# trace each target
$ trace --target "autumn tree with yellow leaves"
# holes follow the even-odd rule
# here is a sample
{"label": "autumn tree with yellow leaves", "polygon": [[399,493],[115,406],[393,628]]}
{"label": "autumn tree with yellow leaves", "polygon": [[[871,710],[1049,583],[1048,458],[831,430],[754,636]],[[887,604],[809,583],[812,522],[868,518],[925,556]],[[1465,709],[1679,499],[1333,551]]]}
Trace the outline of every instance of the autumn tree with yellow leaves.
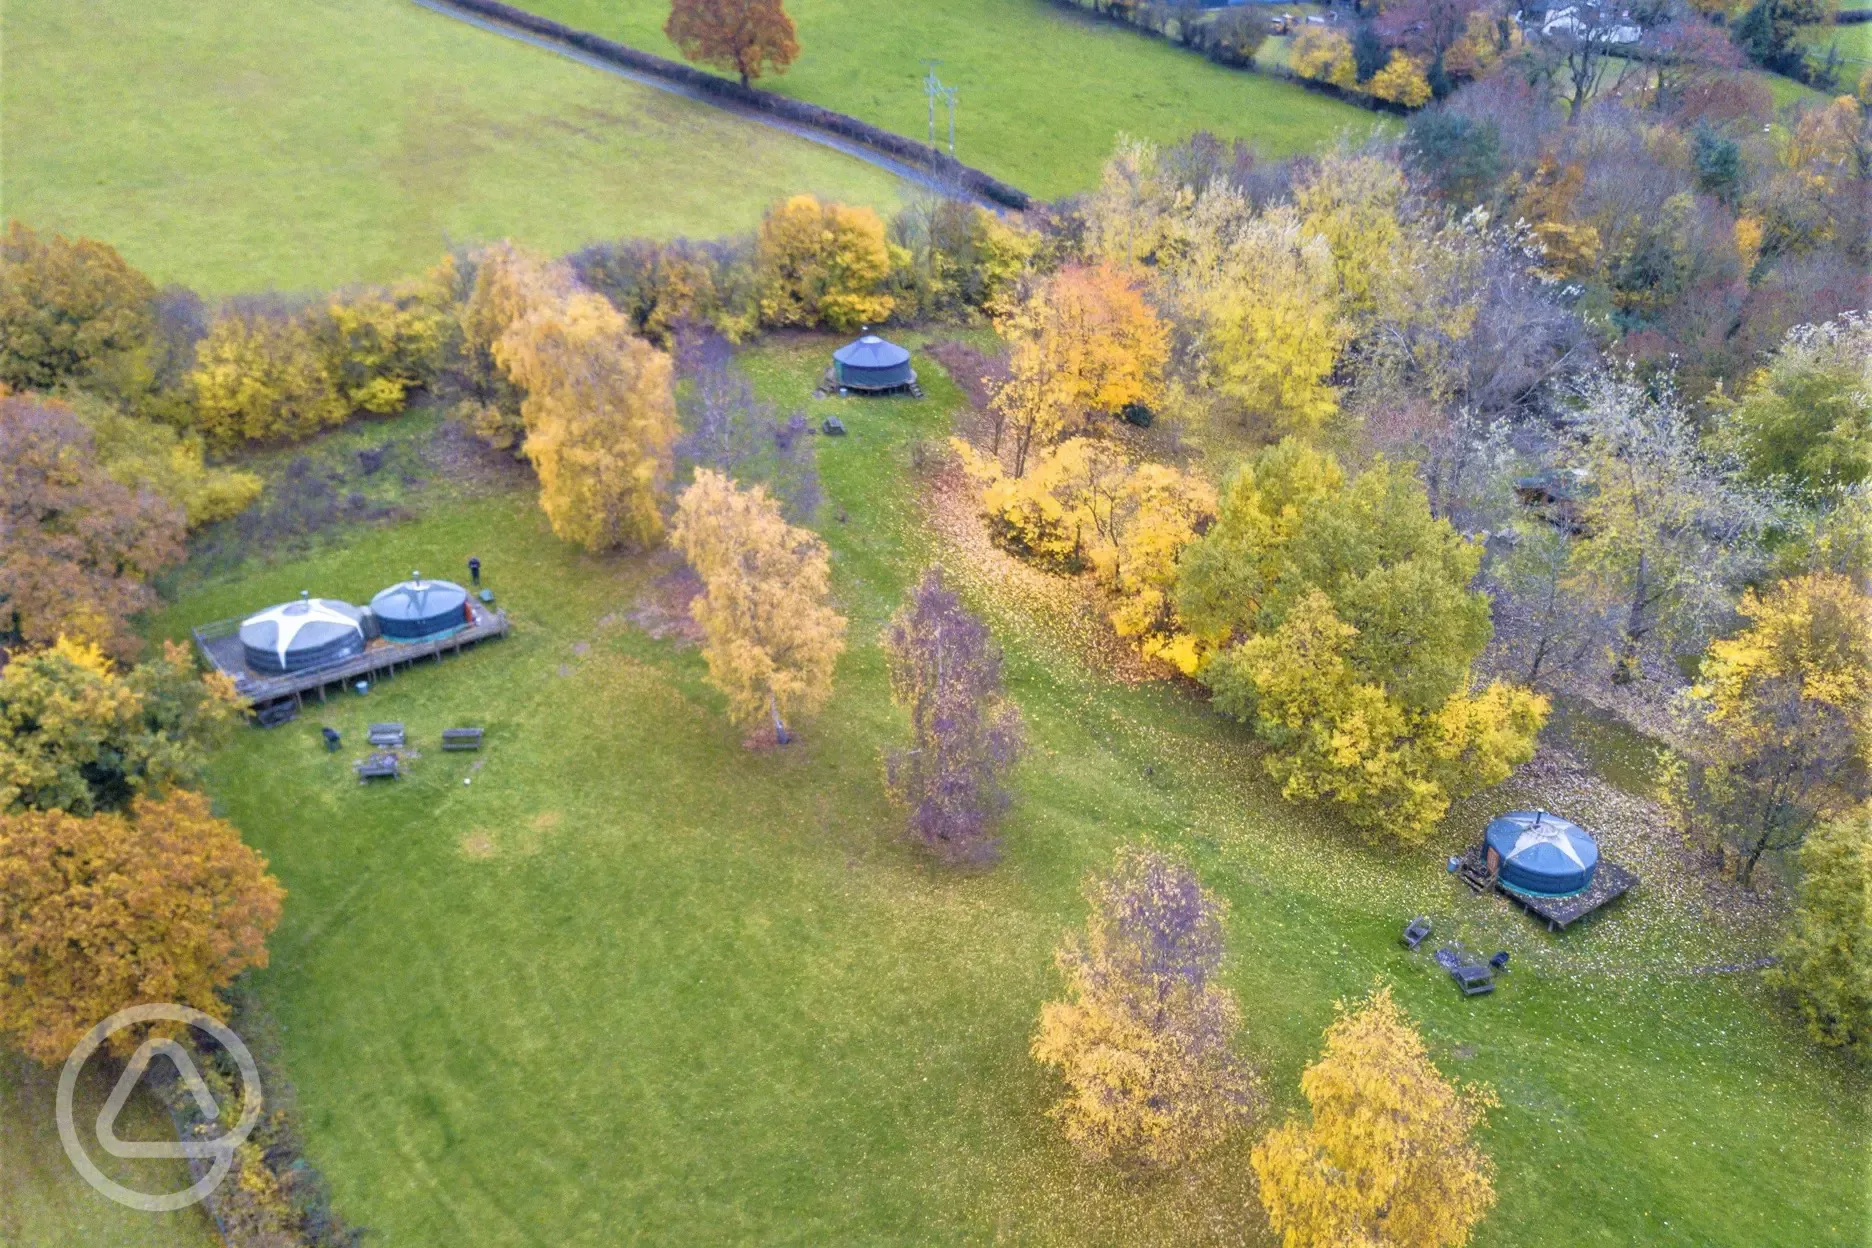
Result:
{"label": "autumn tree with yellow leaves", "polygon": [[453,263],[448,260],[420,278],[386,287],[350,291],[328,302],[321,335],[339,393],[352,410],[385,416],[402,410],[411,391],[431,383],[441,369],[443,354],[456,327],[451,306]]}
{"label": "autumn tree with yellow leaves", "polygon": [[882,220],[868,207],[822,202],[810,195],[798,195],[770,206],[759,227],[756,245],[758,301],[762,322],[777,326],[824,326],[842,331],[889,318],[894,300],[880,288],[892,269],[892,255]]}
{"label": "autumn tree with yellow leaves", "polygon": [[823,541],[811,531],[786,524],[777,503],[759,485],[744,490],[720,473],[698,468],[694,481],[678,499],[670,541],[699,577],[704,588],[691,605],[692,615],[704,633],[703,651],[711,684],[727,697],[732,719],[750,729],[769,718],[778,743],[789,740],[788,720],[818,710],[830,696],[836,663],[845,646],[846,619],[831,604],[829,553]]}
{"label": "autumn tree with yellow leaves", "polygon": [[[267,965],[266,939],[279,920],[284,893],[262,857],[242,843],[236,828],[213,815],[206,797],[179,789],[162,798],[137,798],[126,811],[83,816],[55,809],[0,814],[0,1034],[48,1066],[61,1062],[96,1022],[127,1006],[151,1001],[178,1002],[217,1015],[225,1013],[215,994],[244,969]],[[111,1037],[114,1051],[126,1054],[142,1036],[133,1028]]]}
{"label": "autumn tree with yellow leaves", "polygon": [[581,290],[563,299],[548,299],[508,327],[494,347],[495,358],[526,394],[520,409],[526,428],[525,453],[539,474],[541,505],[557,535],[591,550],[643,549],[663,536],[662,506],[672,466],[672,446],[677,432],[670,358],[630,332],[627,320],[603,297]]}
{"label": "autumn tree with yellow leaves", "polygon": [[1055,957],[1069,989],[1066,999],[1045,1004],[1030,1050],[1037,1061],[1058,1071],[1066,1094],[1050,1111],[1074,1146],[1089,1160],[1143,1168],[1172,1168],[1212,1148],[1250,1117],[1257,1099],[1253,1074],[1231,1048],[1241,1015],[1233,994],[1216,981],[1224,953],[1226,904],[1207,890],[1187,865],[1157,850],[1121,847],[1111,871],[1089,878],[1085,895],[1091,908],[1084,933],[1069,936]]}
{"label": "autumn tree with yellow leaves", "polygon": [[1406,189],[1401,171],[1395,163],[1370,155],[1359,155],[1340,149],[1323,155],[1310,175],[1295,189],[1294,198],[1303,231],[1323,237],[1332,254],[1343,306],[1352,312],[1369,311],[1377,303],[1378,292],[1400,260],[1405,231],[1398,215]]}
{"label": "autumn tree with yellow leaves", "polygon": [[1117,632],[1149,656],[1162,658],[1188,673],[1194,670],[1194,649],[1179,627],[1172,598],[1179,556],[1215,512],[1215,489],[1201,476],[1163,464],[1133,461],[1117,444],[1096,437],[1075,437],[1043,450],[1026,476],[1010,476],[999,462],[958,439],[952,444],[979,490],[982,509],[995,542],[1044,565],[1071,572],[1090,570],[1115,599],[1110,618]]}
{"label": "autumn tree with yellow leaves", "polygon": [[313,312],[272,309],[232,309],[215,321],[196,349],[196,365],[190,376],[195,426],[215,447],[229,448],[247,441],[285,441],[302,439],[344,422],[354,410],[336,382],[320,337],[321,324]]}
{"label": "autumn tree with yellow leaves", "polygon": [[[1182,279],[1188,305],[1200,323],[1204,365],[1208,381],[1252,419],[1286,430],[1315,431],[1337,414],[1339,394],[1330,378],[1352,331],[1339,301],[1340,271],[1329,238],[1307,227],[1296,208],[1283,204],[1254,215],[1218,215],[1219,227],[1202,247],[1207,262],[1190,268]],[[1219,199],[1232,197],[1226,189],[1214,188],[1209,194]]]}
{"label": "autumn tree with yellow leaves", "polygon": [[1005,439],[1014,477],[1023,476],[1033,449],[1076,429],[1092,414],[1116,414],[1129,407],[1148,407],[1159,401],[1169,350],[1169,330],[1132,276],[1109,263],[1093,267],[1070,266],[1036,283],[1024,298],[995,324],[1009,348],[1009,376],[992,397],[995,438],[990,452],[999,456]]}
{"label": "autumn tree with yellow leaves", "polygon": [[1872,762],[1872,598],[1838,573],[1816,572],[1785,580],[1764,593],[1747,592],[1738,610],[1749,625],[1733,636],[1711,642],[1693,692],[1705,711],[1704,749],[1683,775],[1677,798],[1681,817],[1735,846],[1738,878],[1746,884],[1765,852],[1797,846],[1817,819],[1853,806],[1864,797],[1863,781],[1855,779],[1854,758]]}
{"label": "autumn tree with yellow leaves", "polygon": [[462,382],[467,393],[455,413],[480,438],[495,449],[520,451],[527,433],[521,412],[522,390],[496,358],[495,349],[511,328],[545,306],[569,298],[575,285],[568,270],[507,240],[484,248],[472,256],[472,277],[465,295],[455,307],[460,340]]}
{"label": "autumn tree with yellow leaves", "polygon": [[1268,1215],[1285,1248],[1450,1248],[1467,1243],[1475,1226],[1495,1203],[1494,1165],[1471,1138],[1497,1100],[1487,1088],[1452,1086],[1430,1062],[1422,1038],[1384,986],[1355,1009],[1342,1005],[1327,1033],[1324,1053],[1301,1075],[1310,1113],[1289,1119],[1255,1146],[1250,1159]]}
{"label": "autumn tree with yellow leaves", "polygon": [[1549,703],[1529,690],[1499,682],[1474,691],[1470,668],[1492,635],[1488,597],[1470,588],[1483,552],[1430,512],[1423,487],[1406,468],[1381,460],[1349,479],[1335,457],[1291,437],[1245,464],[1224,487],[1214,525],[1180,554],[1174,605],[1196,648],[1197,676],[1213,690],[1216,709],[1247,722],[1270,748],[1262,761],[1288,798],[1330,801],[1369,836],[1421,844],[1455,797],[1498,782],[1530,757]]}
{"label": "autumn tree with yellow leaves", "polygon": [[1346,90],[1357,89],[1357,61],[1350,40],[1342,33],[1322,26],[1305,25],[1294,38],[1288,54],[1288,68],[1300,77],[1328,83]]}
{"label": "autumn tree with yellow leaves", "polygon": [[15,652],[0,673],[0,813],[24,810],[64,810],[81,816],[120,808],[137,796],[197,783],[209,752],[226,740],[246,704],[223,673],[198,674],[189,650],[167,642],[158,655],[132,668],[120,668],[94,646],[62,637],[50,647]]}

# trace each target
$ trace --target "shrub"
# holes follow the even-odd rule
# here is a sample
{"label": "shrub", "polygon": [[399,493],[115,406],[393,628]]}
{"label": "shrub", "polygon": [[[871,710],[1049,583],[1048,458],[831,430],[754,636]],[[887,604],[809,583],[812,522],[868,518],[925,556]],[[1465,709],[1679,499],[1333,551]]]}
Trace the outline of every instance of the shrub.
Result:
{"label": "shrub", "polygon": [[823,326],[845,331],[887,319],[895,302],[879,289],[893,267],[883,223],[870,208],[822,202],[809,195],[799,195],[771,206],[759,227],[756,258],[761,321],[772,326]]}
{"label": "shrub", "polygon": [[248,441],[297,441],[344,422],[353,410],[335,383],[316,314],[265,309],[231,309],[217,320],[197,348],[197,364],[190,377],[197,429],[216,447],[229,448]]}
{"label": "shrub", "polygon": [[156,287],[109,245],[89,239],[70,240],[56,234],[44,238],[15,220],[0,241],[0,384],[17,389],[50,389],[67,382],[93,385],[124,398],[145,389],[151,380],[149,350],[156,328]]}

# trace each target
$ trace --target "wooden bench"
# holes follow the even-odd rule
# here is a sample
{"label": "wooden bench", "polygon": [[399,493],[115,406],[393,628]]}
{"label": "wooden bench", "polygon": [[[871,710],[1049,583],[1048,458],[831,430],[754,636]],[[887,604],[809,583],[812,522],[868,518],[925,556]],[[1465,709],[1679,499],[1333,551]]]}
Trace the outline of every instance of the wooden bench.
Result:
{"label": "wooden bench", "polygon": [[368,735],[369,744],[376,747],[399,746],[405,744],[405,728],[401,722],[395,723],[374,723],[369,726]]}
{"label": "wooden bench", "polygon": [[446,728],[442,734],[442,747],[445,751],[462,750],[478,750],[481,746],[484,733],[483,728]]}
{"label": "wooden bench", "polygon": [[394,752],[378,752],[355,764],[360,784],[367,783],[370,779],[379,778],[401,779],[401,765],[399,757]]}
{"label": "wooden bench", "polygon": [[1416,917],[1404,929],[1401,935],[1402,943],[1408,948],[1415,951],[1432,930],[1430,921],[1424,917]]}

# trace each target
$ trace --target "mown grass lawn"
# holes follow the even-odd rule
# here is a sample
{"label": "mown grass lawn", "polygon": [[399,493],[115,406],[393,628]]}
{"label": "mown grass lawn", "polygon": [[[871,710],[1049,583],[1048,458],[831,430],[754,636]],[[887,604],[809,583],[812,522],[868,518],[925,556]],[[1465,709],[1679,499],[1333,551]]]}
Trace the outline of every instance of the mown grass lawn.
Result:
{"label": "mown grass lawn", "polygon": [[[1189,1179],[1131,1180],[1077,1164],[1043,1114],[1054,1088],[1025,1054],[1039,1002],[1056,991],[1050,949],[1082,915],[1079,881],[1125,839],[1176,846],[1232,904],[1230,980],[1245,1006],[1243,1037],[1283,1111],[1337,998],[1390,978],[1449,1074],[1493,1083],[1503,1100],[1484,1141],[1500,1165],[1500,1204],[1476,1240],[1482,1245],[1858,1245],[1867,1234],[1866,1080],[1813,1050],[1753,978],[1679,973],[1744,954],[1642,891],[1558,940],[1496,902],[1467,899],[1442,872],[1442,854],[1474,828],[1454,819],[1445,842],[1406,856],[1361,848],[1330,823],[1280,803],[1239,735],[1182,690],[1121,684],[1081,662],[1065,641],[1083,621],[1037,616],[930,536],[910,465],[912,443],[943,432],[956,390],[927,364],[927,402],[835,403],[853,432],[818,445],[829,501],[821,515],[852,637],[833,704],[792,748],[750,753],[724,720],[697,654],[633,628],[627,616],[661,564],[575,555],[551,537],[526,491],[492,492],[297,558],[198,583],[154,624],[164,635],[308,590],[360,599],[416,566],[435,574],[478,554],[516,626],[513,637],[240,738],[216,763],[213,792],[291,891],[257,995],[273,1015],[311,1149],[345,1215],[397,1245],[617,1243],[1265,1242],[1241,1148],[1222,1153]],[[950,875],[901,845],[881,785],[878,751],[898,734],[874,637],[924,563],[944,554],[995,627],[1036,748],[1022,770],[1003,863],[988,875]],[[1465,1002],[1427,959],[1396,944],[1402,920],[1429,911],[1443,933],[1514,950],[1516,965],[1495,997]],[[360,789],[348,770],[365,723],[405,720],[421,753],[405,782]],[[759,389],[791,406],[815,381],[828,343],[793,341],[744,356]],[[440,754],[438,734],[455,723],[487,727],[483,754]],[[328,756],[317,737],[326,722],[346,733],[346,749]]]}
{"label": "mown grass lawn", "polygon": [[[1253,141],[1266,156],[1284,156],[1328,142],[1343,130],[1361,138],[1386,118],[1269,77],[1227,69],[1140,32],[1039,0],[813,0],[790,6],[802,53],[785,75],[761,79],[760,86],[851,114],[904,135],[924,139],[929,131],[923,59],[938,58],[941,81],[958,88],[957,156],[1034,194],[1049,198],[1090,188],[1120,133],[1174,143],[1199,130]],[[520,7],[677,60],[682,55],[662,33],[669,0],[516,0]],[[947,113],[938,103],[939,136],[946,143]]]}
{"label": "mown grass lawn", "polygon": [[456,22],[402,0],[12,0],[0,15],[7,68],[0,86],[0,213],[40,227],[104,238],[159,281],[178,281],[211,292],[315,289],[405,275],[433,263],[448,245],[511,236],[556,253],[618,235],[711,237],[749,228],[774,198],[804,190],[891,209],[902,194],[897,179],[847,156]]}
{"label": "mown grass lawn", "polygon": [[[173,1213],[153,1214],[131,1210],[109,1201],[89,1187],[67,1159],[56,1126],[55,1099],[59,1070],[44,1068],[8,1050],[0,1049],[0,1244],[10,1248],[208,1248],[221,1242],[204,1210],[199,1206]],[[89,1156],[113,1179],[142,1192],[159,1193],[182,1190],[192,1180],[184,1164],[177,1161],[115,1160],[92,1143]],[[117,1123],[119,1138],[142,1141],[174,1140],[173,1124],[160,1106],[144,1092],[132,1095]],[[74,1122],[82,1133],[94,1124],[113,1086],[100,1064],[93,1063],[79,1080],[74,1098]]]}

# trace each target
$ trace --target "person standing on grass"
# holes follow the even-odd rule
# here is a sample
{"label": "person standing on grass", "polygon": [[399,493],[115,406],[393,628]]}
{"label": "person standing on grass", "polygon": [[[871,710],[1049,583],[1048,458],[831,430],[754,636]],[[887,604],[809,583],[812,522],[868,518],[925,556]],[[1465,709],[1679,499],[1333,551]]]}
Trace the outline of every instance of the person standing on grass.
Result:
{"label": "person standing on grass", "polygon": [[472,586],[478,588],[480,584],[481,562],[478,558],[471,556],[468,560],[468,568],[470,573]]}

